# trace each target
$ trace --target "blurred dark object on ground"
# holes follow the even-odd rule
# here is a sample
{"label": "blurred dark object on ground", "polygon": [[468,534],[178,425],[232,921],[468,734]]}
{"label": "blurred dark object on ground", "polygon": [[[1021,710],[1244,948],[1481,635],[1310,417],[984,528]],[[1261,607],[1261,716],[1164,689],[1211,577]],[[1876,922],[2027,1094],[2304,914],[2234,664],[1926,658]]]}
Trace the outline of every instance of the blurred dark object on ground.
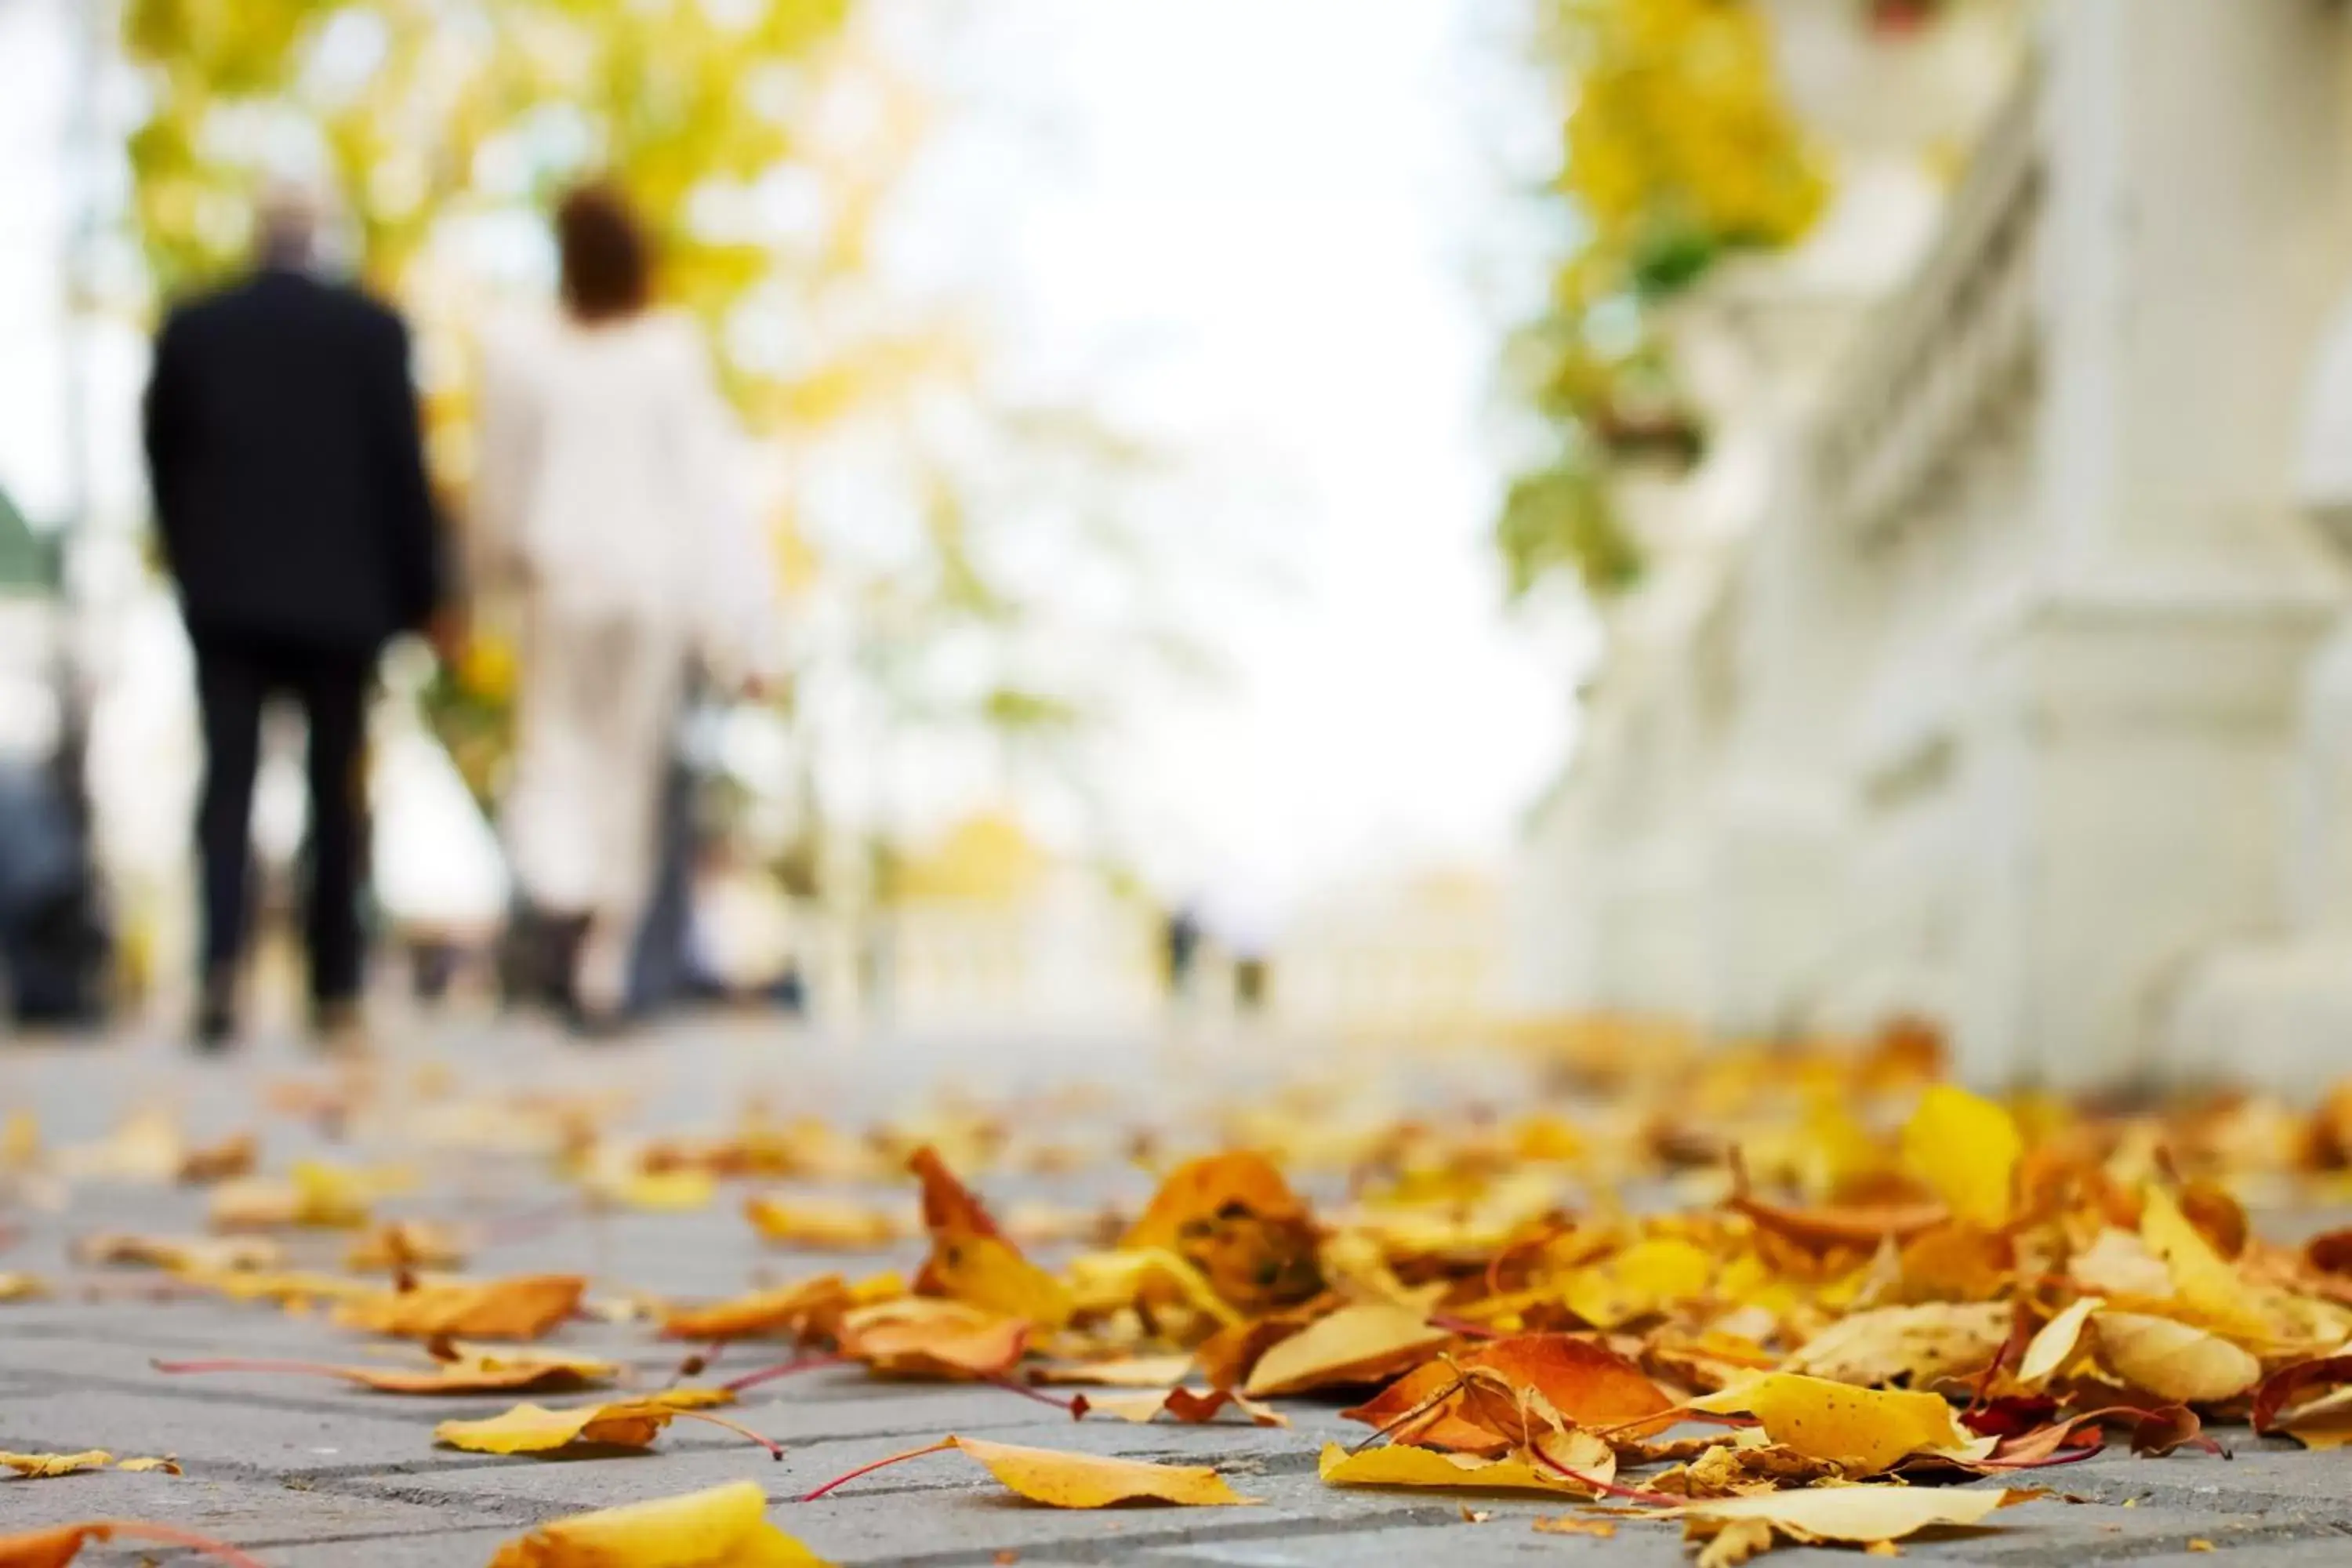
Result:
{"label": "blurred dark object on ground", "polygon": [[0,765],[0,1000],[18,1025],[77,1027],[101,1022],[110,938],[88,837],[73,802],[51,768],[11,763]]}

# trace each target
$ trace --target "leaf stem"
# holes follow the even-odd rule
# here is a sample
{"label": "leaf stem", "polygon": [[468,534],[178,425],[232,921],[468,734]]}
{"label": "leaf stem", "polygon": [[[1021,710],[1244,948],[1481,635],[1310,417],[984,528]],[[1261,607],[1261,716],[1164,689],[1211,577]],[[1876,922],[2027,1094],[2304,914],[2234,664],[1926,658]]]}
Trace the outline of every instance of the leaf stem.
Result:
{"label": "leaf stem", "polygon": [[286,1373],[330,1376],[352,1381],[354,1369],[337,1364],[291,1360],[237,1358],[220,1358],[171,1362],[151,1360],[152,1370],[169,1374],[237,1373]]}
{"label": "leaf stem", "polygon": [[818,1500],[845,1484],[885,1468],[908,1460],[951,1449],[959,1446],[952,1436],[926,1447],[887,1457],[856,1468],[824,1484],[803,1496],[799,1500],[804,1502]]}
{"label": "leaf stem", "polygon": [[266,1568],[261,1563],[231,1544],[168,1525],[136,1520],[108,1520],[93,1521],[86,1528],[101,1540],[125,1535],[163,1542],[211,1555],[237,1568]]}
{"label": "leaf stem", "polygon": [[755,1370],[720,1385],[731,1394],[739,1394],[748,1389],[773,1380],[804,1372],[846,1363],[850,1358],[837,1353],[826,1353],[818,1355],[798,1357]]}
{"label": "leaf stem", "polygon": [[761,1446],[770,1452],[772,1459],[781,1461],[784,1457],[784,1449],[781,1443],[739,1423],[707,1411],[669,1407],[672,1415],[702,1421],[733,1432]]}

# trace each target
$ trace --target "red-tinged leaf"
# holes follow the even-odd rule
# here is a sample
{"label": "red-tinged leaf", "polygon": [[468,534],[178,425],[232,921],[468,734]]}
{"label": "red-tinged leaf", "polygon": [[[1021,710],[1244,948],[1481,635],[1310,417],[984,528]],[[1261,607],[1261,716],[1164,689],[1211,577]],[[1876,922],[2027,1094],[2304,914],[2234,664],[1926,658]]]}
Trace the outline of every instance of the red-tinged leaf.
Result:
{"label": "red-tinged leaf", "polygon": [[2257,1387],[2253,1399],[2252,1423],[2256,1433],[2269,1436],[2282,1428],[2281,1415],[2310,1391],[2352,1383],[2352,1354],[2316,1358],[2291,1365],[2271,1375]]}

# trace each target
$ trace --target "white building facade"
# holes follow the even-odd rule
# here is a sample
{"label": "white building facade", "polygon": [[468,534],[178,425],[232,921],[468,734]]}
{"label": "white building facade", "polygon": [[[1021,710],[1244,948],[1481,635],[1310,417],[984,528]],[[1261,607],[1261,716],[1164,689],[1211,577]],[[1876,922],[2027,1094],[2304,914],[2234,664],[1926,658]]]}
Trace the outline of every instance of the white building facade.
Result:
{"label": "white building facade", "polygon": [[[1649,555],[1643,583],[1602,609],[1609,631],[1575,757],[1533,817],[1515,925],[1515,985],[1528,1005],[1684,1016],[1731,1033],[1863,1027],[1899,1011],[1941,1021],[1969,1079],[2082,1087],[2231,1076],[2305,1088],[2352,1067],[2352,596],[2320,505],[2333,482],[2305,447],[2341,428],[2352,475],[2352,388],[2313,387],[2352,289],[2352,8],[2337,0],[1952,0],[1941,23],[1913,37],[1874,33],[1834,0],[1775,0],[1792,93],[1840,156],[1841,204],[1800,252],[1722,271],[1676,310],[1675,340],[1716,423],[1705,465],[1624,497]],[[1921,154],[1948,140],[1969,151],[1943,183]]]}

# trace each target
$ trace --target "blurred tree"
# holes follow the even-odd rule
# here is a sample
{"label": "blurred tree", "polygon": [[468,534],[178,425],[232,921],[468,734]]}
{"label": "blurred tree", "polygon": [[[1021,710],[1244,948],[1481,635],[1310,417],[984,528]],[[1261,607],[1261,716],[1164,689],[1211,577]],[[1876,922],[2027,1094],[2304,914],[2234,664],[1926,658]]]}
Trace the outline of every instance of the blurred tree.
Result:
{"label": "blurred tree", "polygon": [[1622,589],[1639,577],[1641,554],[1612,506],[1611,478],[1629,458],[1691,463],[1704,448],[1704,431],[1680,390],[1651,313],[1654,306],[1694,286],[1726,256],[1791,245],[1812,226],[1829,190],[1818,156],[1788,109],[1774,73],[1768,24],[1752,0],[1539,0],[1535,60],[1564,107],[1559,162],[1549,193],[1576,220],[1570,247],[1556,270],[1545,311],[1514,334],[1504,369],[1513,394],[1540,422],[1543,455],[1512,484],[1495,531],[1515,592],[1522,592],[1557,568],[1573,568],[1597,595]]}

